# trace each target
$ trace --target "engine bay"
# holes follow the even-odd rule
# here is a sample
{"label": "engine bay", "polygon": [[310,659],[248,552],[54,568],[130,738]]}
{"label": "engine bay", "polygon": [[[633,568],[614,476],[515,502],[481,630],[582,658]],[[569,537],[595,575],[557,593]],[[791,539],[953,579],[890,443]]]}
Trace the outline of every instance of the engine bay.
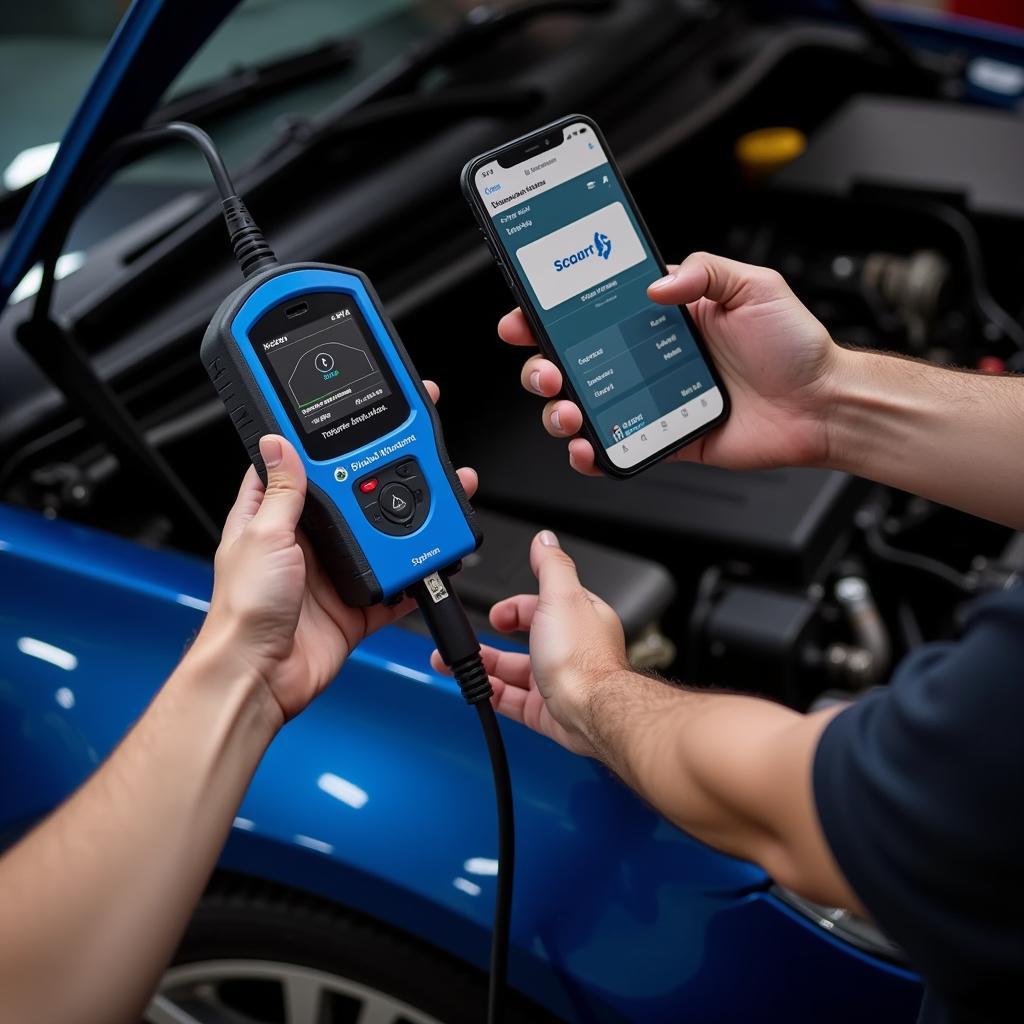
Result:
{"label": "engine bay", "polygon": [[[415,362],[442,387],[441,413],[452,457],[480,470],[479,508],[495,517],[502,558],[484,553],[466,566],[466,596],[480,615],[524,564],[533,525],[564,531],[587,551],[581,574],[612,556],[617,572],[590,583],[626,616],[637,663],[685,681],[765,694],[801,709],[884,685],[901,656],[923,642],[955,636],[966,601],[1007,584],[1024,566],[1024,538],[1004,528],[840,472],[818,469],[729,472],[683,463],[662,464],[628,483],[578,477],[567,465],[563,444],[545,436],[538,421],[541,404],[519,390],[520,353],[498,343],[494,324],[511,303],[458,195],[458,168],[486,137],[499,141],[577,105],[601,121],[668,261],[700,248],[779,270],[837,341],[990,374],[1024,368],[1021,232],[1024,228],[1024,130],[1017,115],[955,90],[968,57],[935,53],[937,87],[925,89],[855,29],[757,14],[742,4],[605,4],[586,19],[564,13],[538,40],[528,67],[512,31],[489,60],[520,58],[507,84],[528,109],[479,123],[479,113],[428,127],[405,124],[402,158],[378,159],[371,177],[351,137],[333,138],[256,190],[251,203],[282,252],[365,267],[376,279]],[[227,268],[203,227],[181,225],[165,210],[163,221],[123,230],[99,245],[95,271],[62,289],[58,307],[129,410],[215,520],[224,513],[245,457],[197,365],[198,340]],[[125,535],[138,542],[210,555],[211,543],[135,488],[116,454],[98,441],[77,411],[27,374],[11,351],[5,376],[19,396],[0,428],[0,499]],[[587,33],[589,60],[620,38],[624,23],[672,10],[657,52],[624,52],[567,96],[550,83],[580,77],[573,43]],[[800,154],[769,169],[743,158],[740,140],[764,128],[789,132]],[[9,338],[28,313],[25,302],[8,309],[0,328]],[[172,296],[153,302],[151,278],[158,272],[176,281]],[[484,70],[468,60],[450,75],[466,89]],[[126,279],[105,289],[107,258]],[[529,102],[529,88],[549,93],[545,102]]]}

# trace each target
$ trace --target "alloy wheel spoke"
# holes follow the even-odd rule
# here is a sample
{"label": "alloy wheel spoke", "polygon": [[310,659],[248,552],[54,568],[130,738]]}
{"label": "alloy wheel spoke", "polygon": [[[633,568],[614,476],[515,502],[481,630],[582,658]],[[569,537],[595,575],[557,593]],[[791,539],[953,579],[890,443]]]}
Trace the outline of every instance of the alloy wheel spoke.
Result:
{"label": "alloy wheel spoke", "polygon": [[316,979],[303,974],[293,973],[283,979],[285,1008],[287,1024],[321,1024],[321,1006],[323,994],[322,984]]}
{"label": "alloy wheel spoke", "polygon": [[205,1023],[164,995],[157,994],[151,1001],[144,1015],[145,1024],[203,1024]]}
{"label": "alloy wheel spoke", "polygon": [[365,1001],[360,1011],[356,1024],[395,1024],[395,1009],[383,1001],[371,998]]}
{"label": "alloy wheel spoke", "polygon": [[223,959],[175,965],[164,976],[162,993],[155,996],[145,1015],[145,1024],[257,1024],[244,1007],[258,1005],[252,1001],[266,998],[268,982],[282,997],[285,1024],[324,1024],[329,1008],[328,999],[337,993],[350,1006],[353,1002],[360,1008],[355,1024],[442,1024],[439,1020],[388,993],[343,976],[288,962],[263,960]]}

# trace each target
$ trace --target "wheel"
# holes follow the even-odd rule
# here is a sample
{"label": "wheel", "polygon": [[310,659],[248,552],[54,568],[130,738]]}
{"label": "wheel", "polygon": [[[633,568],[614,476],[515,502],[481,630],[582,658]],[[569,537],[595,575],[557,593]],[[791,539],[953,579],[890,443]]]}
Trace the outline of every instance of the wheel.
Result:
{"label": "wheel", "polygon": [[[320,900],[260,882],[234,879],[219,881],[204,895],[176,955],[144,1017],[145,1024],[481,1024],[486,1004],[486,979],[482,974],[421,943]],[[537,1007],[516,996],[509,1000],[505,1018],[512,1024],[556,1020]]]}

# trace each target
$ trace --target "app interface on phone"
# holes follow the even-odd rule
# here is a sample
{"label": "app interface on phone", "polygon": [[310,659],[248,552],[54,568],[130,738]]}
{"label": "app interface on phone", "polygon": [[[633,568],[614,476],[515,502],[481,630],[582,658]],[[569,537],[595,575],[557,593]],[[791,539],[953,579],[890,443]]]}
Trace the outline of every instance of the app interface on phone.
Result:
{"label": "app interface on phone", "polygon": [[598,139],[586,123],[572,123],[565,128],[563,142],[508,168],[494,160],[476,170],[475,185],[504,248],[503,258],[526,290],[612,463],[622,468],[631,468],[720,415],[724,401],[679,309],[650,302],[645,289],[662,274],[636,222],[628,200]]}

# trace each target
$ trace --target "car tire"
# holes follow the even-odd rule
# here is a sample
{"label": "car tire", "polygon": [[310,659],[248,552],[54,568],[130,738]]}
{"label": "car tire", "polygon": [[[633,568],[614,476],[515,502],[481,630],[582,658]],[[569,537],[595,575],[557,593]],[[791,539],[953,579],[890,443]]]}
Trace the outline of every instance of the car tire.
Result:
{"label": "car tire", "polygon": [[[204,1024],[229,1020],[234,1024],[479,1024],[485,1018],[486,976],[427,945],[325,901],[258,881],[220,878],[205,894],[144,1018],[146,1024]],[[507,1003],[506,1020],[512,1024],[556,1020],[515,995]]]}

